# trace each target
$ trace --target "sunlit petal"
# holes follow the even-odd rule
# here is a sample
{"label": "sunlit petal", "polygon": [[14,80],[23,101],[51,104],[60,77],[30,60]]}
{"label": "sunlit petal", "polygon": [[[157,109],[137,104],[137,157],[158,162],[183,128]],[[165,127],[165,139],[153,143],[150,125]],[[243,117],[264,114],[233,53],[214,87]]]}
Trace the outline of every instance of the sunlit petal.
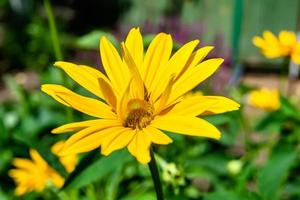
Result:
{"label": "sunlit petal", "polygon": [[219,139],[221,135],[218,129],[206,121],[197,117],[181,116],[169,115],[171,116],[164,116],[158,117],[152,121],[151,125],[159,129],[186,135],[199,136],[212,138],[217,139]]}

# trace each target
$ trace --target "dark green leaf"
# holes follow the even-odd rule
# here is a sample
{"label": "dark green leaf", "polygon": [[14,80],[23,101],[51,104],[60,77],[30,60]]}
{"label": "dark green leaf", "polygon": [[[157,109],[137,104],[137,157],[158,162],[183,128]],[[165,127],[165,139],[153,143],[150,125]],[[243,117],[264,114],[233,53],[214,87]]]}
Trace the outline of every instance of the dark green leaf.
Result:
{"label": "dark green leaf", "polygon": [[264,130],[272,128],[272,130],[276,130],[276,131],[280,130],[281,125],[283,120],[283,117],[280,112],[276,111],[278,112],[271,112],[267,114],[258,122],[255,128],[258,131],[266,131]]}
{"label": "dark green leaf", "polygon": [[219,191],[206,195],[205,196],[204,200],[260,200],[257,197],[252,194],[248,192],[239,194],[239,193],[231,191]]}
{"label": "dark green leaf", "polygon": [[[114,153],[107,157],[103,157],[97,156],[95,157],[94,158],[92,154],[90,158],[89,155],[87,158],[82,160],[79,165],[79,169],[74,171],[70,176],[71,180],[67,180],[65,185],[64,188],[67,189],[76,189],[80,188],[89,184],[100,180],[118,169],[118,167],[123,165],[130,160],[131,157],[127,156],[127,152],[123,151],[119,151]],[[99,152],[96,153],[100,154]]]}
{"label": "dark green leaf", "polygon": [[279,188],[283,181],[289,169],[293,164],[295,161],[297,153],[293,147],[287,146],[282,146],[279,148],[274,150],[269,160],[263,169],[259,171],[258,178],[258,185],[261,195],[264,200],[274,200],[279,197],[277,196]]}

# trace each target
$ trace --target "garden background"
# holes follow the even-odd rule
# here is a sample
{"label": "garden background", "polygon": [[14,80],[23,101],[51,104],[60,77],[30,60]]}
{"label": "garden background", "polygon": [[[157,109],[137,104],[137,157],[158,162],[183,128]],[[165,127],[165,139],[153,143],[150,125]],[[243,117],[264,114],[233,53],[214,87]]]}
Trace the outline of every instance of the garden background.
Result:
{"label": "garden background", "polygon": [[[170,33],[175,41],[174,50],[190,40],[200,39],[200,46],[211,45],[216,47],[208,57],[220,57],[226,60],[215,74],[196,89],[205,94],[226,96],[240,103],[241,110],[214,116],[204,117],[221,130],[223,136],[220,140],[172,135],[173,143],[167,146],[156,146],[157,160],[166,199],[237,200],[253,200],[300,199],[300,153],[300,85],[297,65],[282,58],[272,59],[264,58],[259,49],[253,45],[252,38],[268,30],[277,35],[281,30],[300,31],[300,0],[294,0],[103,0],[89,0],[85,1],[67,0],[62,1],[56,0],[0,0],[0,191],[0,200],[21,199],[35,199],[94,200],[98,199],[147,200],[155,199],[155,193],[147,166],[141,165],[125,150],[118,151],[107,157],[101,156],[98,150],[80,155],[75,171],[68,175],[51,150],[51,146],[57,141],[66,139],[67,135],[54,135],[50,133],[52,129],[66,123],[86,119],[81,113],[63,107],[40,91],[40,85],[44,83],[55,83],[67,85],[74,90],[85,93],[80,87],[53,65],[56,60],[63,60],[87,65],[103,70],[99,55],[99,38],[106,35],[116,47],[126,36],[131,27],[139,27],[144,37],[144,44],[146,48],[157,32]],[[67,179],[65,185],[61,190],[50,186],[41,192],[32,192],[19,197],[14,196],[15,183],[8,173],[13,168],[12,161],[14,157],[29,158],[29,148],[35,148],[51,166]],[[263,110],[249,105],[248,98],[252,90],[263,87],[280,91],[280,108],[273,110]],[[271,104],[274,99],[268,99]]]}

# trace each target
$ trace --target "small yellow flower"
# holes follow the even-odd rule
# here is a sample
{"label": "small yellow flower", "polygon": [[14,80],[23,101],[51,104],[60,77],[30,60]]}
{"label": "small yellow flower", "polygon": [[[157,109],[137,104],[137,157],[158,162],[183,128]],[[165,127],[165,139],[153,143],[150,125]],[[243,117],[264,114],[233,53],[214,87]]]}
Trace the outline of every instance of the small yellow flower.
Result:
{"label": "small yellow flower", "polygon": [[65,168],[67,172],[71,173],[74,170],[78,160],[78,158],[77,154],[72,154],[65,156],[61,156],[60,157],[59,152],[63,146],[65,142],[66,141],[59,141],[53,145],[51,149],[52,153],[58,156],[60,161]]}
{"label": "small yellow flower", "polygon": [[248,97],[248,103],[252,106],[265,110],[269,111],[273,111],[279,109],[280,105],[280,95],[278,90],[274,89],[275,90],[264,88],[262,88],[258,90],[251,91]]}
{"label": "small yellow flower", "polygon": [[13,165],[17,168],[9,170],[9,175],[13,178],[17,186],[15,192],[17,196],[23,195],[25,193],[34,191],[39,192],[43,191],[48,184],[52,184],[59,189],[64,183],[64,178],[59,175],[54,169],[50,167],[46,161],[42,158],[36,150],[30,148],[30,155],[32,160],[20,158],[13,159]]}
{"label": "small yellow flower", "polygon": [[272,33],[269,31],[264,31],[263,33],[263,37],[254,36],[253,40],[253,44],[259,48],[260,48],[263,55],[268,58],[290,57],[292,61],[296,63],[296,64],[300,64],[300,41],[297,41],[297,38],[295,33],[294,32],[286,31],[282,31],[280,32],[278,37],[277,37]]}
{"label": "small yellow flower", "polygon": [[100,52],[103,65],[106,75],[95,69],[84,65],[78,65],[67,62],[56,62],[55,65],[65,71],[74,81],[98,97],[97,99],[79,95],[60,85],[46,84],[42,86],[42,90],[64,105],[96,118],[91,120],[67,124],[53,130],[52,133],[75,132],[64,144],[59,154],[64,155],[87,152],[100,147],[102,155],[108,155],[114,151],[127,147],[130,153],[140,162],[144,164],[150,161],[149,149],[152,143],[166,145],[173,141],[162,130],[181,134],[219,139],[220,133],[217,128],[206,121],[197,117],[205,112],[218,113],[239,109],[239,104],[227,98],[218,96],[206,96],[195,94],[185,98],[182,97],[214,73],[224,60],[220,58],[203,60],[213,48],[209,46],[194,50],[200,41],[195,40],[186,44],[171,56],[173,43],[170,35],[161,32],[154,38],[146,52],[144,54],[143,39],[138,28],[132,28],[125,41],[121,45],[121,57],[110,41],[103,36],[100,41]]}

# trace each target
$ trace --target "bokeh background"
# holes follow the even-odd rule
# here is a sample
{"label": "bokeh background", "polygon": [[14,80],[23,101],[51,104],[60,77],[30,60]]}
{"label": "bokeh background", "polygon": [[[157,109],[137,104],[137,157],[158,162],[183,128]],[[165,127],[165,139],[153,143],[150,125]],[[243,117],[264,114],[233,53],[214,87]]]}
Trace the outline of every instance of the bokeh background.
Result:
{"label": "bokeh background", "polygon": [[[15,184],[7,173],[13,167],[11,162],[14,157],[29,158],[28,152],[30,148],[38,149],[48,163],[60,172],[60,168],[55,162],[54,156],[49,149],[54,142],[66,138],[67,135],[51,135],[50,130],[64,123],[85,119],[80,113],[64,108],[40,91],[40,84],[45,83],[60,83],[82,93],[86,93],[52,64],[56,61],[62,60],[89,65],[102,70],[98,47],[100,37],[105,35],[117,46],[118,42],[122,41],[131,27],[140,27],[144,37],[145,48],[147,47],[155,34],[159,32],[166,32],[171,34],[175,42],[174,51],[189,40],[200,39],[200,46],[211,45],[216,46],[209,57],[223,57],[225,61],[221,68],[208,80],[196,89],[206,94],[226,96],[236,100],[242,105],[241,110],[217,116],[205,117],[217,126],[223,133],[220,141],[171,135],[176,142],[168,146],[155,147],[159,158],[159,166],[167,199],[242,200],[253,200],[300,199],[300,167],[299,163],[300,119],[299,103],[300,97],[300,83],[298,79],[298,66],[292,63],[286,65],[283,59],[266,60],[252,43],[252,38],[256,35],[261,35],[264,30],[269,30],[277,34],[282,30],[300,31],[300,0],[112,0],[44,0],[0,0],[0,189],[0,200],[13,199],[104,199],[147,200],[156,199],[147,166],[139,165],[125,150],[115,153],[110,157],[102,157],[97,153],[80,155],[79,168],[68,180],[68,187],[61,191],[46,190],[40,193],[29,193],[22,197],[14,197]],[[273,111],[263,111],[247,105],[247,95],[252,89],[266,87],[280,90],[281,109]],[[53,33],[53,24],[57,30],[57,39]],[[288,84],[287,78],[292,79],[292,86]]]}

